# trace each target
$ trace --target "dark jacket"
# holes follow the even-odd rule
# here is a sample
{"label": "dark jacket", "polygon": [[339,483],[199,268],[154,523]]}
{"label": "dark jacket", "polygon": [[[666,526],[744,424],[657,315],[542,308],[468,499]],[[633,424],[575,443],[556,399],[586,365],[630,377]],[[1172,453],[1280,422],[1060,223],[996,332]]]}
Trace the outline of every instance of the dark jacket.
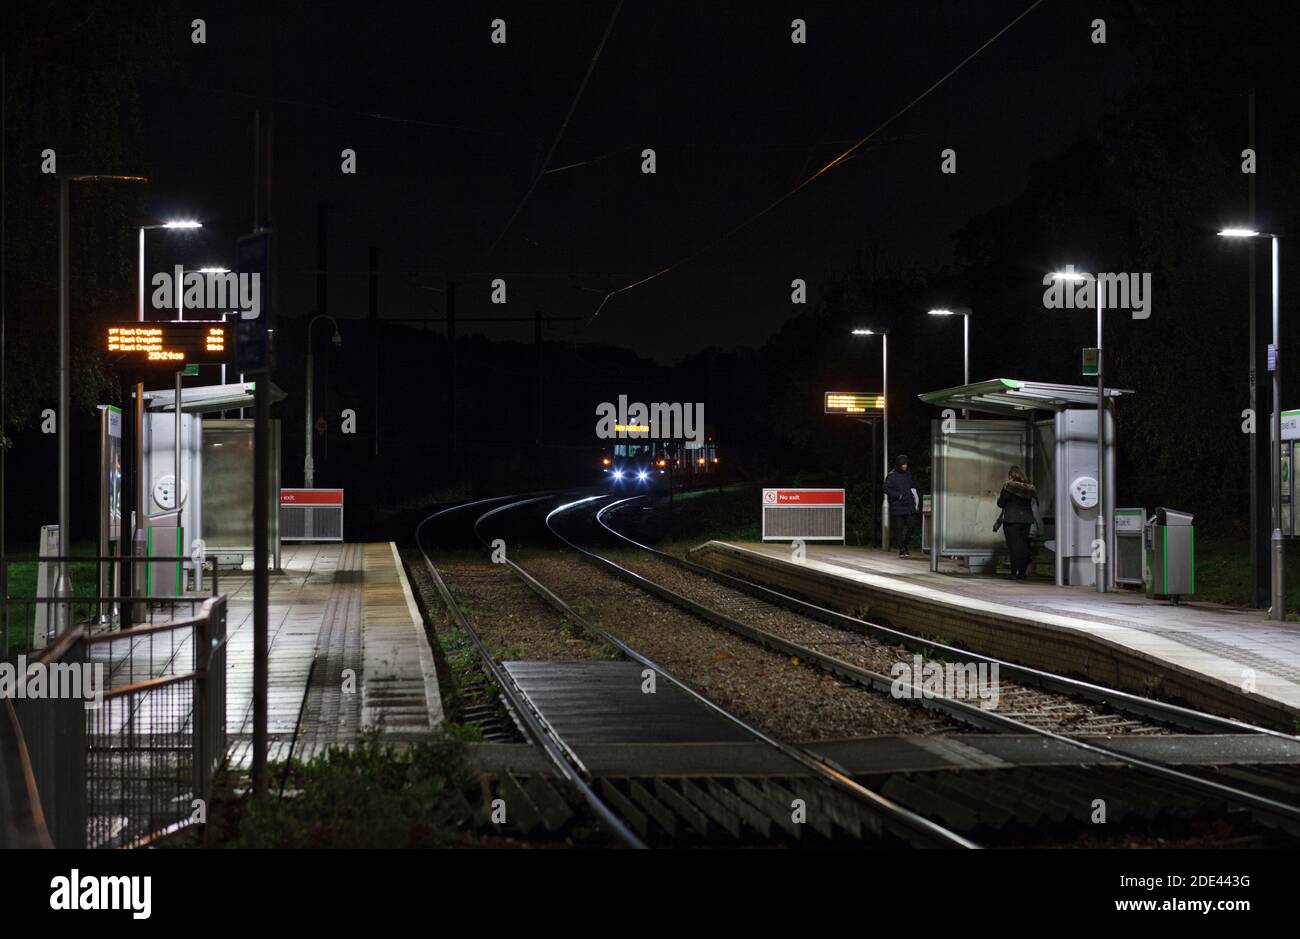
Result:
{"label": "dark jacket", "polygon": [[1032,503],[1036,497],[1036,488],[1031,484],[1012,480],[1005,484],[998,498],[997,504],[1002,510],[1003,524],[1032,524],[1035,520],[1032,507]]}
{"label": "dark jacket", "polygon": [[896,468],[889,473],[884,483],[884,492],[888,500],[890,516],[902,516],[914,514],[917,509],[912,491],[914,485],[910,471],[902,471]]}

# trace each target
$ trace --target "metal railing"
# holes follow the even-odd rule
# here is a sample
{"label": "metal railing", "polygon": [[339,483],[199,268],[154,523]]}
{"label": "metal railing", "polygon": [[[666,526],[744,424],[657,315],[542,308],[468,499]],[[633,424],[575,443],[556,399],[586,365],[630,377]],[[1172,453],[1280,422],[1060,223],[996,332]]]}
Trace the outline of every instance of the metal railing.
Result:
{"label": "metal railing", "polygon": [[[18,758],[26,762],[36,792],[31,809],[41,817],[54,848],[80,848],[86,846],[86,712],[84,695],[53,694],[54,689],[46,686],[39,696],[23,693],[3,702],[12,708],[23,752]],[[66,632],[51,646],[29,661],[20,660],[24,672],[30,675],[32,666],[37,666],[48,676],[72,668],[83,676],[86,653],[85,631],[79,626]]]}
{"label": "metal railing", "polygon": [[44,816],[24,737],[12,701],[7,698],[0,700],[0,849],[21,848],[52,848],[53,844]]}
{"label": "metal railing", "polygon": [[[67,675],[58,695],[33,695],[3,702],[15,716],[16,762],[28,767],[35,795],[22,822],[29,830],[39,817],[55,847],[125,847],[142,845],[206,819],[213,777],[226,757],[226,597],[200,598],[196,615],[177,620],[95,632],[82,625],[73,626],[31,660],[19,657],[25,670],[38,663],[48,675],[59,665]],[[72,677],[79,678],[78,693],[69,692]]]}
{"label": "metal railing", "polygon": [[[197,565],[192,557],[168,556],[50,556],[8,557],[0,559],[0,660],[8,660],[13,654],[41,647],[40,638],[48,640],[75,624],[85,624],[93,629],[172,621],[181,613],[193,615],[206,598],[220,594],[218,556],[212,553]],[[63,596],[40,595],[40,564],[55,570],[61,565],[81,570],[70,575],[70,579],[96,585],[96,594]],[[152,584],[147,574],[157,565],[175,565],[196,580],[195,589],[168,596],[150,596]],[[136,572],[131,579],[141,582],[135,596],[98,593],[99,585],[120,583],[125,567]],[[27,588],[29,579],[35,582],[34,593],[11,594],[11,590]],[[27,566],[35,569],[17,578],[14,569]],[[37,637],[41,629],[45,637]]]}
{"label": "metal railing", "polygon": [[205,820],[214,775],[226,756],[226,598],[208,598],[193,618],[95,634],[87,639],[88,661],[104,667],[109,679],[101,707],[87,712],[87,842],[89,847],[136,846]]}

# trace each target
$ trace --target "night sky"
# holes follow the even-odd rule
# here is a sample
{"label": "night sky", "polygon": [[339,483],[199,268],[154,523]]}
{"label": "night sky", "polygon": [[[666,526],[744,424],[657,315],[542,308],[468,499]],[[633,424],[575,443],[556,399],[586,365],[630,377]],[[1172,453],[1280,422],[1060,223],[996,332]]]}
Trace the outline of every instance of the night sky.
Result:
{"label": "night sky", "polygon": [[[317,217],[328,213],[326,312],[342,322],[339,350],[317,329],[314,404],[327,423],[317,442],[321,481],[429,500],[438,485],[465,492],[511,484],[531,448],[560,476],[595,459],[594,406],[628,392],[651,400],[708,402],[708,422],[756,480],[817,473],[826,484],[863,485],[861,429],[821,419],[823,390],[881,390],[880,343],[848,338],[853,325],[890,328],[891,448],[906,447],[924,470],[931,410],[917,395],[961,382],[960,325],[924,316],[930,305],[972,306],[971,376],[1078,382],[1080,349],[1096,342],[1091,316],[1044,314],[1042,276],[1071,262],[1081,270],[1150,271],[1157,310],[1150,320],[1107,319],[1107,380],[1137,392],[1122,410],[1127,443],[1119,467],[1133,498],[1194,504],[1234,525],[1245,514],[1243,409],[1249,405],[1249,249],[1214,237],[1217,227],[1249,218],[1253,183],[1260,229],[1294,231],[1300,186],[1294,167],[1298,76],[1284,4],[1047,0],[957,2],[589,3],[204,3],[192,8],[84,0],[59,11],[30,5],[5,9],[7,414],[15,485],[54,491],[45,469],[56,442],[36,421],[56,401],[57,189],[35,156],[57,146],[62,173],[79,158],[151,181],[79,188],[73,197],[74,420],[90,426],[95,404],[119,398],[113,375],[91,351],[93,324],[131,315],[137,224],[199,218],[201,231],[149,234],[147,272],[235,264],[235,241],[253,228],[253,113],[274,115],[272,221],[276,237],[277,384],[288,396],[274,411],[285,424],[284,478],[296,483],[302,466],[306,325],[319,306]],[[458,343],[447,344],[443,328],[369,327],[367,262],[372,246],[378,257],[380,319],[444,316],[449,282],[457,283]],[[1202,391],[1206,374],[1224,391],[1203,402],[1199,436],[1185,436],[1166,418]],[[1257,89],[1259,177],[1241,172],[1250,89]],[[1293,298],[1294,252],[1282,252],[1282,298]],[[535,347],[531,319],[537,310],[557,319]],[[339,431],[343,408],[365,415],[356,436]],[[370,480],[377,440],[393,481]],[[491,304],[492,279],[506,280],[508,303]],[[793,279],[807,281],[807,305],[790,302]],[[34,532],[42,500],[13,525]],[[1283,349],[1292,345],[1295,317],[1282,314]],[[792,20],[805,20],[807,43],[791,43]],[[341,172],[342,150],[356,151],[356,174]],[[88,505],[94,490],[74,478],[74,498]],[[492,43],[493,19],[505,20],[506,44]],[[642,173],[644,149],[655,150],[657,173]],[[956,174],[940,172],[946,149],[956,151]],[[193,19],[205,20],[206,43],[192,42]],[[1106,21],[1106,43],[1093,42],[1096,19]]]}
{"label": "night sky", "polygon": [[[458,281],[461,316],[592,316],[605,294],[677,263],[668,273],[612,298],[580,338],[623,345],[666,362],[709,345],[760,345],[791,313],[789,280],[804,276],[812,289],[868,246],[903,264],[925,266],[950,260],[952,232],[968,219],[1016,196],[1032,165],[1094,130],[1107,96],[1122,92],[1140,51],[1126,46],[1120,12],[1108,3],[1043,2],[846,161],[758,219],[762,210],[901,110],[1030,6],[1030,2],[625,4],[547,169],[539,183],[508,230],[506,226],[552,146],[613,12],[615,3],[481,4],[212,4],[168,16],[178,43],[176,68],[146,86],[140,103],[150,175],[147,215],[201,217],[207,227],[192,236],[150,236],[150,269],[231,263],[234,240],[252,224],[249,113],[260,104],[275,111],[274,213],[281,253],[280,313],[292,316],[315,308],[316,204],[330,205],[329,311],[341,318],[365,316],[367,247],[380,252],[382,317],[441,314],[446,280]],[[508,306],[488,303],[488,281],[499,275],[509,282]],[[528,337],[529,326],[474,326],[493,338]],[[1095,16],[1111,17],[1107,45],[1093,45],[1090,24]],[[189,43],[191,15],[207,19],[207,45]],[[958,173],[940,174],[940,150],[956,149]],[[343,148],[357,150],[357,175],[339,172]],[[807,44],[790,42],[791,19],[807,20]],[[491,19],[507,22],[506,45],[490,43]],[[657,150],[657,175],[639,171],[645,147]]]}

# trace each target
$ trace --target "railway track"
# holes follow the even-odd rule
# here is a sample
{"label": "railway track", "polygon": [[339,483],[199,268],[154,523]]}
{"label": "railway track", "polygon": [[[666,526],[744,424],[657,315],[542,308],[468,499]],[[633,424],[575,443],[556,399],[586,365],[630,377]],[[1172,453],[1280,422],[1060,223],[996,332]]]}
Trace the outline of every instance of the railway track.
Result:
{"label": "railway track", "polygon": [[[451,615],[476,648],[485,671],[506,699],[508,709],[530,741],[544,752],[561,777],[577,791],[585,803],[616,840],[631,848],[646,848],[645,844],[590,786],[585,769],[572,751],[550,731],[485,645],[462,611],[460,605],[424,547],[421,534],[429,523],[467,509],[505,501],[517,497],[507,496],[473,502],[440,510],[425,518],[416,529],[415,541],[436,587]],[[532,500],[548,498],[545,494]]]}
{"label": "railway track", "polygon": [[799,804],[814,818],[808,828],[833,842],[847,838],[881,844],[902,844],[920,847],[977,847],[972,841],[880,795],[809,751],[778,741],[695,692],[657,663],[590,620],[513,560],[502,557],[499,562],[545,603],[632,662],[645,667],[747,736],[791,761],[790,777],[808,777],[788,786],[777,778],[754,782],[739,776],[728,784],[686,777],[669,782],[624,776],[618,783],[593,777],[574,750],[524,694],[507,669],[497,662],[461,609],[459,601],[425,547],[420,534],[429,523],[472,508],[483,508],[472,526],[484,548],[491,546],[481,527],[504,514],[556,498],[555,493],[536,496],[496,498],[445,509],[426,518],[417,531],[417,545],[444,605],[476,648],[486,673],[501,691],[508,711],[519,723],[529,742],[542,749],[559,775],[574,786],[595,816],[625,844],[640,848],[646,844],[624,820],[645,831],[653,818],[656,831],[673,833],[683,826],[701,832],[717,828],[738,835],[741,825],[763,836],[786,836],[801,841],[805,826],[793,819],[791,809]]}
{"label": "railway track", "polygon": [[[619,819],[632,840],[616,835],[623,844],[935,844],[971,846],[987,837],[1000,844],[1058,843],[1057,838],[1091,837],[1079,808],[1095,798],[1117,807],[1117,817],[1137,822],[1140,830],[1173,832],[1173,838],[1204,829],[1206,813],[1243,805],[1264,824],[1293,832],[1284,803],[1277,812],[1269,799],[1213,783],[1208,791],[1195,785],[1203,780],[1173,769],[1176,778],[1139,769],[1148,761],[1098,746],[1062,761],[1059,747],[1053,760],[1023,767],[1014,753],[1033,734],[1033,727],[1018,727],[1001,751],[1011,762],[984,759],[979,737],[945,731],[946,737],[896,738],[905,751],[917,739],[926,750],[958,757],[945,763],[950,772],[907,768],[908,758],[891,767],[874,759],[864,762],[839,743],[816,740],[791,747],[717,707],[624,640],[601,627],[552,588],[589,597],[572,577],[557,576],[562,569],[537,562],[551,584],[513,560],[491,565],[481,556],[491,534],[499,534],[527,510],[534,526],[538,510],[560,500],[560,493],[483,500],[436,513],[424,522],[462,518],[479,543],[477,563],[453,569],[469,590],[477,579],[512,579],[528,589],[507,599],[510,613],[536,624],[551,610],[560,615],[550,623],[579,626],[585,639],[594,639],[626,660],[649,667],[706,707],[744,729],[763,751],[787,760],[788,768],[735,769],[727,750],[720,747],[715,760],[664,770],[662,749],[631,747],[592,755],[585,765],[572,745],[546,721],[546,707],[535,708],[491,654],[460,608],[460,599],[435,565],[423,537],[418,540],[425,566],[442,581],[436,592],[459,626],[472,639],[486,679],[500,689],[506,724],[515,724],[531,752],[545,753],[545,772],[521,759],[521,744],[489,746],[488,773],[496,793],[524,812],[514,812],[553,834],[574,828],[564,800],[610,831],[610,817]],[[555,530],[556,520],[578,514],[579,506],[600,511],[600,524],[638,554],[653,550],[625,538],[607,523],[615,507],[598,498],[570,500],[546,512],[540,531],[550,533],[628,584],[670,604],[670,599],[645,587],[654,581],[631,570],[621,576],[606,565],[616,563],[587,550]],[[1208,734],[1247,726],[1153,702],[1137,703],[1138,710],[1156,707],[1169,725]],[[1291,766],[1272,767],[1271,786],[1300,792],[1300,777]],[[798,649],[798,658],[860,685],[832,662],[818,662],[812,642]],[[729,587],[744,603],[744,612],[758,619],[767,600]],[[675,604],[690,618],[702,618],[715,627],[732,628],[701,611],[694,606]],[[808,824],[793,824],[789,807],[798,799],[808,806]],[[1260,782],[1254,766],[1235,769],[1243,786]],[[842,657],[846,648],[864,642],[860,629],[832,649]],[[1242,840],[1270,841],[1275,837],[1248,826]],[[759,635],[738,631],[747,640],[788,654]],[[1140,737],[1155,718],[1146,718],[1122,736]],[[1086,737],[1110,731],[1095,720],[1086,726]],[[984,725],[983,733],[1011,734],[1012,728]],[[556,778],[586,785],[556,788],[547,781]],[[882,805],[896,807],[903,816],[882,812]],[[712,573],[702,569],[691,575],[701,579]],[[607,589],[589,581],[597,596]],[[918,831],[909,815],[925,823]]]}
{"label": "railway track", "polygon": [[[1038,688],[1087,700],[1151,721],[1203,733],[1248,734],[1295,740],[1278,732],[1044,672],[994,660],[819,607],[729,575],[720,574],[650,548],[616,531],[605,519],[610,512],[635,499],[623,500],[596,508],[599,496],[563,504],[546,515],[546,526],[554,536],[596,566],[662,600],[767,647],[818,666],[846,680],[886,693],[897,686],[898,679],[854,664],[841,657],[789,639],[700,602],[570,539],[557,528],[555,520],[581,508],[596,509],[594,518],[605,531],[657,561],[823,623],[913,649],[926,649],[954,659],[995,664],[1028,690]],[[1140,758],[1099,742],[1099,736],[1068,735],[1010,715],[991,712],[965,701],[932,694],[910,693],[919,702],[986,731],[1034,735],[1115,760],[1147,776],[1205,798],[1246,809],[1261,823],[1300,836],[1300,807],[1265,794],[1208,779],[1149,758]],[[1295,783],[1288,778],[1279,783],[1268,774],[1236,779],[1240,785],[1285,791]]]}

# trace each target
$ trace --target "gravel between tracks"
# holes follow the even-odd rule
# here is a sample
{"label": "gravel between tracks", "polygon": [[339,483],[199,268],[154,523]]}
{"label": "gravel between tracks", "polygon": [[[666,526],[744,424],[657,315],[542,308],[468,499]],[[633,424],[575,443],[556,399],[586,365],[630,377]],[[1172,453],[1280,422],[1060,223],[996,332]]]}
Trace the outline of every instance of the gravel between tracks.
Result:
{"label": "gravel between tracks", "polygon": [[571,552],[531,552],[515,558],[525,569],[589,619],[593,620],[715,703],[780,740],[806,740],[890,734],[928,734],[953,732],[957,726],[940,716],[844,682],[828,674],[768,650],[684,612],[597,569]]}
{"label": "gravel between tracks", "polygon": [[581,625],[570,623],[543,601],[505,566],[483,560],[482,552],[441,556],[438,563],[440,571],[473,627],[487,647],[501,660],[578,660],[611,658],[609,646],[601,640],[588,636]]}
{"label": "gravel between tracks", "polygon": [[[619,546],[594,549],[600,554],[668,588],[717,611],[731,615],[745,623],[853,665],[888,675],[897,663],[913,664],[913,653],[904,647],[887,644],[873,637],[830,626],[736,590],[652,556],[641,549]],[[1135,719],[1086,702],[997,679],[997,706],[991,710],[1031,725],[1059,733],[1082,736],[1149,735],[1175,732],[1171,728]],[[980,704],[973,692],[965,698],[969,703]]]}

